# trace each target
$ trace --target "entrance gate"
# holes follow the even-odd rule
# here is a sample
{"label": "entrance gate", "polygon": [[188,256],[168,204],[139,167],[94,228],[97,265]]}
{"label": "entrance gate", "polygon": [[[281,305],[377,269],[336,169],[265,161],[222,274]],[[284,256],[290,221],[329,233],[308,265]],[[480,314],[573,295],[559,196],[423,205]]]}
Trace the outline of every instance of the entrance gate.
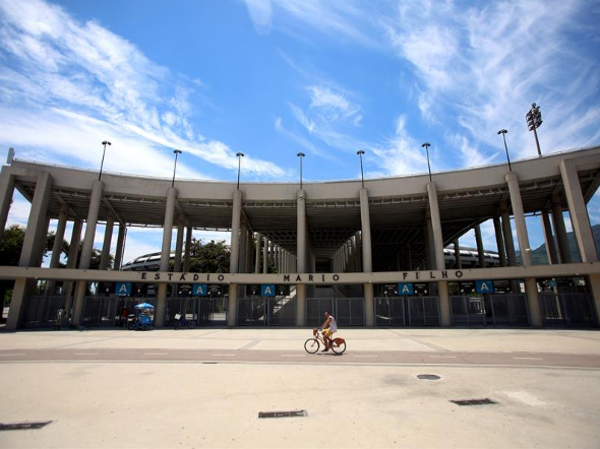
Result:
{"label": "entrance gate", "polygon": [[365,326],[364,302],[364,298],[306,298],[306,321],[308,326],[320,326],[324,321],[324,314],[327,310],[334,316],[338,324],[344,326]]}
{"label": "entrance gate", "polygon": [[451,325],[481,325],[485,326],[486,322],[485,305],[483,296],[474,296],[463,295],[459,296],[450,296],[451,306]]}
{"label": "entrance gate", "polygon": [[[65,296],[30,296],[26,297],[24,308],[23,319],[22,324],[24,328],[51,328],[56,325],[57,315],[57,310],[65,308]],[[66,318],[63,318],[63,324],[66,324]]]}
{"label": "entrance gate", "polygon": [[439,299],[437,296],[403,296],[399,297],[375,297],[375,306],[376,324],[383,326],[440,326]]}
{"label": "entrance gate", "polygon": [[539,294],[544,324],[549,325],[593,326],[595,324],[594,319],[594,310],[591,301],[590,295],[586,293],[563,293],[543,292]]}
{"label": "entrance gate", "polygon": [[237,321],[239,326],[295,326],[296,322],[296,299],[287,297],[277,298],[270,298],[259,297],[255,298],[241,298],[238,302],[238,317]]}
{"label": "entrance gate", "polygon": [[493,294],[489,296],[489,302],[486,294],[485,300],[486,320],[487,324],[498,325],[507,325],[527,326],[529,323],[529,312],[527,302],[527,298],[525,294]]}

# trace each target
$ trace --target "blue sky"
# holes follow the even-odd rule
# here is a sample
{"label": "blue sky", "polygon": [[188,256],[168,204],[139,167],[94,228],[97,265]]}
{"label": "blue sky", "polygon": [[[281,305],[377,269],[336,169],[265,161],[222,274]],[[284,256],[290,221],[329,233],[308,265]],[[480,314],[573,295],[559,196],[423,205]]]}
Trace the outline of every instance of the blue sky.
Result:
{"label": "blue sky", "polygon": [[[52,2],[0,0],[0,158],[13,146],[19,158],[97,169],[102,155],[101,140],[111,140],[104,167],[108,171],[171,177],[174,147],[183,150],[178,167],[178,178],[236,180],[238,151],[243,151],[242,181],[292,181],[298,178],[297,152],[305,152],[304,175],[305,180],[349,179],[361,176],[356,151],[363,148],[366,177],[392,176],[426,172],[427,166],[421,143],[429,141],[434,172],[504,161],[500,128],[508,129],[507,139],[512,159],[536,156],[535,143],[523,117],[533,101],[541,106],[544,122],[539,131],[542,152],[547,153],[600,143],[599,48],[600,3],[596,1],[369,1],[263,0],[145,1],[81,0]],[[159,231],[133,231],[126,259],[141,251],[161,248]],[[538,218],[528,219],[533,247],[543,243]],[[18,197],[10,220],[21,223],[28,207]],[[593,223],[600,222],[600,203],[595,199],[589,208]],[[484,240],[494,247],[490,224],[484,226]],[[473,244],[470,234],[463,241]]]}

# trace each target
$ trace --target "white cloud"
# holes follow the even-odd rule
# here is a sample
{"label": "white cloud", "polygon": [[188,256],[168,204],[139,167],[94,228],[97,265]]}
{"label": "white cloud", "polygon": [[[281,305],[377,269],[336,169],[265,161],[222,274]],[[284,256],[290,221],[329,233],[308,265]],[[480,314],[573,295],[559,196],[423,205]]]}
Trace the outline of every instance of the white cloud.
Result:
{"label": "white cloud", "polygon": [[[68,141],[74,144],[76,139],[80,148],[91,140],[90,135],[84,140],[81,131],[86,118],[93,122],[93,128],[108,131],[99,141],[110,137],[114,144],[138,149],[135,160],[142,162],[142,167],[135,168],[137,164],[126,164],[138,171],[162,172],[166,167],[164,157],[157,157],[159,146],[181,149],[210,163],[233,170],[237,168],[236,151],[216,139],[206,143],[205,138],[195,133],[189,118],[191,114],[190,99],[199,83],[188,81],[151,61],[134,45],[95,22],[80,23],[59,7],[40,0],[25,0],[17,2],[0,0],[0,56],[12,63],[0,65],[0,92],[6,101],[2,117],[9,117],[10,121],[1,125],[0,140],[19,149],[17,143],[31,153],[42,150],[59,153],[62,157],[68,156],[61,147]],[[244,167],[251,176],[278,177],[284,172],[274,163],[253,159]],[[41,117],[45,131],[58,130],[49,135],[37,132],[38,136],[26,136],[29,128],[37,124]],[[80,153],[76,163],[84,163],[89,157]],[[199,173],[188,171],[189,177],[203,177]],[[74,128],[73,136],[63,131]],[[49,139],[52,134],[61,138]],[[139,152],[146,153],[141,158]],[[49,111],[48,117],[42,117]]]}

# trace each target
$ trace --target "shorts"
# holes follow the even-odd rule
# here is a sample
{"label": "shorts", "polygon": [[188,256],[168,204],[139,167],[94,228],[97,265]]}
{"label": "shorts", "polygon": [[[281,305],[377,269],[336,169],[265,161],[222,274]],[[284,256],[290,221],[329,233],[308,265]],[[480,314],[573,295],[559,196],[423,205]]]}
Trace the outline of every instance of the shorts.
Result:
{"label": "shorts", "polygon": [[333,333],[329,328],[328,329],[324,329],[323,331],[323,335],[326,337],[328,337],[332,335]]}

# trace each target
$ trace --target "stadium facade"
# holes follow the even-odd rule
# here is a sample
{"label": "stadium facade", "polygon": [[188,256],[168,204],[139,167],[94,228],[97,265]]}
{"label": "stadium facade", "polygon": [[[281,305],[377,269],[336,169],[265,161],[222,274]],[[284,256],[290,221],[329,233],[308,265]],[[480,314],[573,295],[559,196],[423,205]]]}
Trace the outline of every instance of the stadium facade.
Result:
{"label": "stadium facade", "polygon": [[[323,182],[298,184],[282,183],[234,183],[161,179],[103,173],[100,180],[97,172],[17,160],[3,167],[0,177],[0,231],[4,231],[15,188],[32,204],[19,267],[0,267],[0,278],[16,281],[6,328],[14,330],[25,327],[51,325],[58,307],[68,309],[74,326],[112,323],[120,308],[137,300],[136,296],[155,303],[155,326],[169,325],[175,312],[194,313],[204,325],[252,325],[311,326],[319,323],[324,309],[335,312],[341,325],[380,326],[459,325],[598,326],[600,305],[600,266],[587,208],[600,182],[600,146],[513,162],[511,171],[506,164],[425,175],[358,181]],[[193,230],[231,230],[231,260],[229,273],[189,273],[189,245]],[[150,226],[163,228],[163,242],[157,271],[120,270],[127,226]],[[59,268],[60,245],[55,245],[49,268],[40,267],[50,219],[58,219],[57,242],[62,242],[68,220],[74,222],[66,268]],[[548,251],[549,265],[533,265],[525,215],[539,215]],[[447,248],[472,229],[476,232],[478,261],[463,265],[460,251],[449,259]],[[90,270],[94,236],[99,221],[107,225],[99,270]],[[479,225],[493,219],[498,252],[494,255],[484,252]],[[581,262],[573,262],[562,212],[568,210]],[[119,227],[114,270],[106,270],[114,225]],[[174,271],[169,271],[174,227],[176,231]],[[514,247],[512,220],[521,257]],[[81,255],[77,252],[85,223]],[[276,273],[266,272],[269,262]]]}

